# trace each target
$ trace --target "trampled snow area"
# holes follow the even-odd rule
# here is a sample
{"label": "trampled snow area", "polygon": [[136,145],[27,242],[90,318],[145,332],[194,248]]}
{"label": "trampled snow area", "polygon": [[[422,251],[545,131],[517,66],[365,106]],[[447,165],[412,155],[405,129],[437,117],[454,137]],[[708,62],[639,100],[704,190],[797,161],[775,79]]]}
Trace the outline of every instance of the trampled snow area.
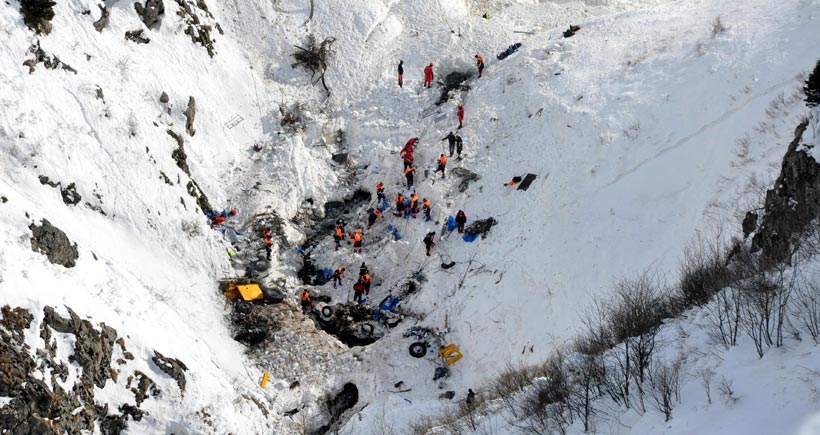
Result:
{"label": "trampled snow area", "polygon": [[[154,349],[188,364],[188,389],[177,401],[146,400],[147,418],[129,424],[129,433],[302,433],[327,421],[320,398],[352,380],[359,388],[359,402],[343,431],[374,434],[384,420],[398,430],[445,406],[438,394],[451,389],[459,401],[508,365],[538,363],[577,333],[584,308],[596,297],[606,297],[615,279],[646,269],[673,274],[687,242],[721,224],[736,232],[736,218],[774,178],[795,126],[805,114],[800,87],[820,54],[820,0],[680,1],[499,2],[434,0],[316,1],[311,21],[309,2],[292,0],[207,3],[226,34],[214,32],[216,56],[192,43],[170,0],[159,28],[144,31],[151,41],[143,46],[123,39],[123,32],[144,28],[129,2],[111,3],[111,25],[98,34],[90,24],[100,16],[95,1],[57,2],[53,33],[40,39],[41,47],[78,71],[21,67],[35,38],[23,24],[15,1],[0,7],[0,30],[7,40],[0,50],[0,139],[3,174],[0,193],[9,200],[0,205],[0,303],[31,308],[40,323],[44,305],[67,306],[96,323],[104,322],[130,338],[134,369],[156,373],[149,361]],[[426,257],[421,240],[428,230],[438,232],[441,225],[387,215],[366,233],[363,254],[335,250],[328,236],[311,253],[319,267],[347,267],[351,276],[365,260],[375,280],[370,300],[379,301],[416,274],[427,280],[403,305],[424,318],[406,320],[373,346],[348,349],[319,332],[294,309],[279,346],[251,357],[231,337],[224,298],[216,291],[216,280],[238,274],[227,257],[228,242],[210,226],[186,188],[189,178],[170,157],[177,145],[165,130],[183,135],[191,174],[216,209],[238,207],[233,225],[242,226],[255,215],[273,210],[287,218],[382,181],[389,199],[406,190],[398,151],[410,137],[418,136],[416,191],[432,202],[436,222],[465,209],[469,221],[493,216],[498,222],[485,238],[467,244],[454,232]],[[711,362],[734,380],[740,399],[735,403],[706,405],[696,380],[686,381],[682,410],[667,424],[661,414],[626,415],[596,429],[605,433],[789,433],[817,405],[812,386],[820,365],[815,347],[805,343],[760,359],[738,348]],[[444,385],[432,380],[437,358],[411,358],[403,332],[413,324],[439,328],[464,352]],[[81,252],[75,268],[54,265],[30,249],[28,225],[45,218],[64,231]],[[327,76],[330,98],[301,68],[292,68],[294,45],[303,46],[308,35],[336,38]],[[440,89],[421,88],[422,66],[434,61],[438,79],[452,71],[473,72],[476,52],[486,59],[485,76],[439,107]],[[296,302],[300,257],[293,249],[303,241],[305,230],[290,222],[285,229],[289,242],[274,259],[270,278],[285,278]],[[441,139],[456,127],[455,100],[465,104],[464,160],[449,159],[447,179],[436,179],[433,160],[447,149]],[[280,124],[280,110],[301,102],[306,125],[304,132],[288,133]],[[75,183],[83,201],[73,207],[62,203],[59,190],[37,181],[41,174],[64,184]],[[453,168],[466,168],[482,177],[460,193]],[[346,168],[329,160],[336,151],[347,151],[357,179],[348,185]],[[195,135],[187,135],[183,113],[191,95],[196,99]],[[526,192],[502,184],[527,172],[538,176]],[[702,334],[686,337],[684,350],[705,353],[708,340]],[[344,129],[345,149],[324,145],[321,134]],[[124,386],[109,385],[98,393],[99,401],[128,397]],[[345,302],[352,283],[349,276],[341,289],[311,289]],[[495,55],[516,41],[523,47],[502,61]],[[405,87],[395,85],[397,60],[405,63]],[[362,207],[348,228],[366,226],[366,207]],[[265,369],[275,374],[265,391],[257,385]],[[560,35],[570,23],[582,26],[573,38]],[[271,412],[266,418],[250,398],[263,401]],[[391,242],[387,224],[399,229],[401,240]],[[496,433],[514,433],[499,416]],[[727,28],[713,35],[717,16]],[[164,391],[176,391],[172,380],[165,377]],[[291,419],[282,413],[295,408],[303,410]],[[168,104],[158,102],[163,90],[171,97]],[[453,260],[457,265],[444,271],[439,264]],[[398,380],[411,391],[395,393]]]}

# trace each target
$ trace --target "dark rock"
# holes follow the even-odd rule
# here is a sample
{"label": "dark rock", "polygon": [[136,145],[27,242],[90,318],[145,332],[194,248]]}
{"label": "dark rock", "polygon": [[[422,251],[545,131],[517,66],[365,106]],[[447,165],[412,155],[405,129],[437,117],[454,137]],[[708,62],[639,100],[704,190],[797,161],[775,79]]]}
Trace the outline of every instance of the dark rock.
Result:
{"label": "dark rock", "polygon": [[36,69],[36,65],[42,63],[46,69],[55,69],[60,68],[77,74],[77,71],[69,65],[62,62],[56,55],[48,54],[41,48],[38,40],[35,44],[30,47],[28,51],[33,57],[24,61],[23,65],[29,67],[29,74],[33,73]]}
{"label": "dark rock", "polygon": [[794,139],[789,145],[783,161],[780,173],[772,188],[766,192],[763,215],[758,219],[759,225],[752,239],[752,252],[760,251],[762,265],[765,267],[782,262],[788,262],[797,246],[800,237],[805,229],[820,213],[820,164],[800,146],[800,141],[809,121],[802,121],[795,130]]}
{"label": "dark rock", "polygon": [[162,103],[167,104],[169,101],[169,97],[167,93],[163,91],[160,96],[159,101]]}
{"label": "dark rock", "polygon": [[187,163],[187,155],[184,149],[184,140],[182,136],[169,129],[165,132],[175,140],[177,144],[177,148],[173,151],[171,157],[175,161],[177,165],[182,171],[190,176],[190,170]]}
{"label": "dark rock", "polygon": [[46,255],[49,261],[53,264],[58,264],[68,268],[74,267],[76,265],[75,261],[79,256],[77,245],[71,243],[63,231],[58,228],[53,226],[48,220],[42,218],[42,223],[39,227],[32,223],[28,228],[32,231],[31,244],[32,250]]}
{"label": "dark rock", "polygon": [[162,15],[164,15],[164,5],[162,0],[146,0],[144,5],[138,3],[134,3],[134,8],[147,28],[151,29],[153,25],[159,22]]}
{"label": "dark rock", "polygon": [[104,104],[105,102],[103,90],[101,87],[97,87],[97,88],[95,91],[95,97],[98,99],[103,101]]}
{"label": "dark rock", "polygon": [[185,391],[186,382],[185,373],[187,370],[187,366],[178,359],[165,357],[160,353],[155,350],[152,360],[163,372],[167,374],[176,381],[181,391]]}
{"label": "dark rock", "polygon": [[751,211],[746,213],[746,214],[742,222],[742,227],[743,235],[744,239],[749,238],[748,237],[757,227],[758,218],[758,214]]}
{"label": "dark rock", "polygon": [[66,187],[60,189],[63,202],[67,205],[75,205],[79,203],[82,199],[81,195],[77,192],[75,183],[71,183]]}
{"label": "dark rock", "polygon": [[198,185],[194,180],[190,180],[187,184],[186,187],[189,194],[196,199],[197,204],[202,212],[205,213],[213,209],[212,208],[206,195],[202,191]]}
{"label": "dark rock", "polygon": [[346,162],[348,158],[348,153],[340,153],[336,154],[333,154],[331,158],[334,162],[341,164]]}
{"label": "dark rock", "polygon": [[146,374],[140,371],[135,371],[134,376],[137,381],[137,386],[130,389],[135,396],[135,401],[138,408],[148,397],[156,397],[160,395],[160,391],[153,380]]}
{"label": "dark rock", "polygon": [[8,198],[4,196],[0,196],[0,203],[4,203],[8,202]]}
{"label": "dark rock", "polygon": [[124,35],[126,40],[129,40],[136,43],[141,44],[146,44],[150,42],[150,38],[143,36],[143,29],[137,29],[139,30],[126,31]]}
{"label": "dark rock", "polygon": [[101,16],[98,20],[93,23],[94,28],[100,33],[109,23],[109,17],[110,13],[106,6],[98,5],[101,11]]}
{"label": "dark rock", "polygon": [[47,185],[54,188],[60,186],[60,183],[51,181],[48,176],[43,175],[39,175],[38,178],[39,182],[43,185]]}
{"label": "dark rock", "polygon": [[66,319],[56,313],[55,309],[47,305],[44,309],[44,318],[43,323],[58,332],[63,333],[73,333],[74,330],[71,318]]}
{"label": "dark rock", "polygon": [[123,415],[107,415],[100,423],[100,431],[102,435],[121,435],[127,428],[127,416]]}
{"label": "dark rock", "polygon": [[195,135],[195,130],[193,126],[195,118],[196,112],[196,102],[193,96],[189,96],[188,104],[186,110],[182,112],[186,119],[186,132],[191,136]]}

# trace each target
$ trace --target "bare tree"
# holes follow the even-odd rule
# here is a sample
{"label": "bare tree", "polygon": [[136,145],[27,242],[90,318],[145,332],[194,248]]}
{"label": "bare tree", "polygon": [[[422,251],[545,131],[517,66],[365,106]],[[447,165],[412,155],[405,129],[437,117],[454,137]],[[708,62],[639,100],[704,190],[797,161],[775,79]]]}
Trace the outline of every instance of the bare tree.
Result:
{"label": "bare tree", "polygon": [[658,358],[654,358],[649,377],[649,396],[654,407],[663,413],[666,421],[670,421],[674,403],[680,402],[680,382],[682,370],[682,358],[677,358],[669,363],[662,361]]}
{"label": "bare tree", "polygon": [[804,280],[797,285],[791,312],[793,317],[797,320],[798,324],[804,327],[816,344],[820,344],[820,288],[816,283]]}
{"label": "bare tree", "polygon": [[701,385],[703,385],[704,389],[707,399],[708,404],[712,404],[711,393],[711,386],[713,378],[715,374],[714,370],[706,368],[708,369],[700,369],[696,371],[696,375],[697,375],[700,381]]}
{"label": "bare tree", "polygon": [[727,346],[736,346],[741,320],[741,293],[736,287],[732,286],[725,289],[718,293],[712,301],[706,308],[708,315],[708,332],[711,338],[716,342],[722,343]]}
{"label": "bare tree", "polygon": [[591,428],[591,419],[597,414],[592,401],[601,395],[601,387],[606,375],[601,355],[592,352],[583,339],[578,339],[573,347],[575,353],[568,365],[571,379],[569,389],[569,405],[579,417],[584,427],[584,432],[589,432]]}

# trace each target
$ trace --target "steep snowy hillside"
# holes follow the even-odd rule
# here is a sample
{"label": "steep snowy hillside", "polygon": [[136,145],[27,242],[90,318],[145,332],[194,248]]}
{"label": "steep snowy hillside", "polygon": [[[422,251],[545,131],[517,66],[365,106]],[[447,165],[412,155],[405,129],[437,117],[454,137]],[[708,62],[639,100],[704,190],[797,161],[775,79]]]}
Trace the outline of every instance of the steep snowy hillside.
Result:
{"label": "steep snowy hillside", "polygon": [[[4,311],[0,331],[21,360],[33,363],[17,379],[40,398],[63,389],[72,401],[36,410],[40,418],[79,420],[70,430],[115,434],[113,419],[127,423],[128,433],[324,433],[329,427],[352,433],[387,433],[388,425],[401,430],[442,407],[441,392],[454,391],[458,402],[508,365],[540,362],[577,333],[581,313],[593,298],[607,295],[615,278],[647,268],[672,273],[688,240],[733,217],[774,176],[784,148],[802,112],[799,91],[804,73],[818,57],[817,0],[729,2],[638,0],[572,2],[415,0],[253,1],[212,2],[187,0],[132,2],[57,1],[50,34],[38,36],[24,25],[17,0],[2,5],[0,30],[7,41],[0,50],[0,145],[4,179],[0,184],[0,304],[28,309],[32,318]],[[363,261],[373,275],[370,308],[389,295],[402,295],[403,320],[372,345],[348,348],[297,309],[301,289],[330,298],[332,307],[350,306],[351,286]],[[398,152],[410,137],[418,137],[416,191],[432,202],[433,222],[392,216],[393,205],[365,235],[362,253],[333,249],[332,222],[343,214],[351,231],[364,226],[375,199],[341,202],[384,181],[390,203],[398,192],[408,195]],[[246,265],[267,270],[258,280],[286,291],[284,304],[257,306],[254,316],[273,322],[265,341],[250,347],[234,342],[233,309],[218,290],[218,281],[246,275]],[[437,328],[464,353],[445,379],[432,379],[442,361],[433,353],[417,359],[408,354],[410,326]],[[468,244],[455,232],[440,240],[442,223],[463,208],[469,221],[491,217],[498,221],[485,237]],[[325,80],[330,92],[293,60],[294,46],[310,48],[310,41],[331,43]],[[44,219],[63,232],[79,256],[68,268],[31,248],[58,244],[39,236]],[[304,284],[297,274],[308,257],[318,268],[348,268],[341,287]],[[450,130],[465,138],[464,160],[450,159],[445,180],[432,171]],[[15,419],[27,396],[0,381],[0,417]],[[440,105],[441,85],[452,71],[472,75]],[[330,400],[348,383],[356,384],[355,405],[349,409]],[[260,230],[274,226],[273,256],[265,262]],[[421,88],[422,67],[433,61],[437,81],[432,90]],[[503,184],[529,172],[537,177],[526,192]],[[210,227],[208,211],[238,210],[220,226]],[[427,258],[421,240],[428,231],[437,232],[436,246]],[[136,12],[159,3],[165,8],[155,21]],[[463,129],[456,130],[456,100],[467,108]],[[475,78],[474,54],[486,59],[485,76]],[[479,175],[462,190],[459,168]],[[516,41],[523,46],[504,60],[495,56]],[[404,60],[404,88],[396,86],[397,61]],[[574,37],[561,37],[568,24],[582,25]],[[264,389],[258,385],[265,370],[272,375]]]}

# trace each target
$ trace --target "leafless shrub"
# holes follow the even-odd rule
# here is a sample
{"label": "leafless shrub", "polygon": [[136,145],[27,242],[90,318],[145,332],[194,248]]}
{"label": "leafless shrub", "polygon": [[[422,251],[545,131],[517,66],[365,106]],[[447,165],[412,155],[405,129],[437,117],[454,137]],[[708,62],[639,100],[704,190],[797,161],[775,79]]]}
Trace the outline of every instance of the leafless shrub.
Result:
{"label": "leafless shrub", "polygon": [[133,63],[129,56],[123,56],[116,62],[115,67],[119,72],[122,79],[126,80],[130,77],[130,73]]}
{"label": "leafless shrub", "polygon": [[723,376],[722,375],[718,382],[718,391],[727,403],[734,403],[739,399],[735,394],[733,387],[733,380],[730,379]]}
{"label": "leafless shrub", "polygon": [[712,21],[710,35],[712,39],[716,38],[719,35],[727,31],[730,28],[724,24],[720,16],[718,16]]}
{"label": "leafless shrub", "polygon": [[684,249],[684,257],[679,267],[679,281],[677,295],[681,298],[685,308],[695,305],[699,306],[707,303],[712,296],[732,281],[732,274],[727,264],[727,254],[723,245],[718,237],[708,241],[704,236],[699,236]]}
{"label": "leafless shrub", "polygon": [[655,358],[649,371],[649,396],[654,407],[665,415],[665,421],[669,421],[672,413],[673,403],[680,403],[680,383],[682,372],[682,358],[677,358],[673,361],[668,363]]}
{"label": "leafless shrub", "polygon": [[488,389],[491,396],[501,399],[505,406],[509,409],[513,416],[517,417],[519,408],[515,400],[515,395],[527,387],[532,383],[533,376],[531,367],[516,367],[508,364],[502,372],[493,380]]}
{"label": "leafless shrub", "polygon": [[721,343],[727,346],[735,346],[740,328],[742,307],[740,299],[740,291],[734,287],[729,287],[717,294],[712,302],[706,307],[708,323],[707,324],[707,332],[714,343]]}
{"label": "leafless shrub", "polygon": [[803,280],[796,288],[793,305],[791,311],[792,316],[797,320],[798,324],[804,328],[815,342],[820,345],[820,288],[816,283]]}
{"label": "leafless shrub", "polygon": [[714,370],[706,368],[708,369],[700,369],[695,372],[700,382],[704,389],[707,399],[708,404],[712,404],[711,393],[711,387],[713,378],[715,374]]}
{"label": "leafless shrub", "polygon": [[779,119],[779,118],[788,114],[787,108],[788,104],[785,97],[781,91],[770,103],[765,112],[768,117],[773,120]]}
{"label": "leafless shrub", "polygon": [[299,103],[295,103],[289,107],[282,105],[279,106],[281,116],[280,125],[290,132],[293,133],[304,131],[306,127],[303,117],[303,109]]}
{"label": "leafless shrub", "polygon": [[639,137],[640,127],[640,123],[641,122],[637,121],[631,125],[623,130],[623,135],[627,138],[634,141]]}
{"label": "leafless shrub", "polygon": [[561,352],[556,352],[540,369],[544,376],[536,378],[531,387],[526,392],[518,404],[519,409],[518,414],[523,417],[511,423],[521,429],[524,433],[536,435],[566,434],[567,427],[571,424],[572,413],[569,403],[569,375],[564,357]]}
{"label": "leafless shrub", "polygon": [[591,431],[591,420],[597,413],[592,401],[600,395],[601,386],[605,380],[606,374],[601,354],[589,352],[590,348],[583,338],[575,341],[573,348],[575,354],[568,364],[568,370],[570,374],[569,405],[571,409],[580,419],[584,427],[585,432]]}

